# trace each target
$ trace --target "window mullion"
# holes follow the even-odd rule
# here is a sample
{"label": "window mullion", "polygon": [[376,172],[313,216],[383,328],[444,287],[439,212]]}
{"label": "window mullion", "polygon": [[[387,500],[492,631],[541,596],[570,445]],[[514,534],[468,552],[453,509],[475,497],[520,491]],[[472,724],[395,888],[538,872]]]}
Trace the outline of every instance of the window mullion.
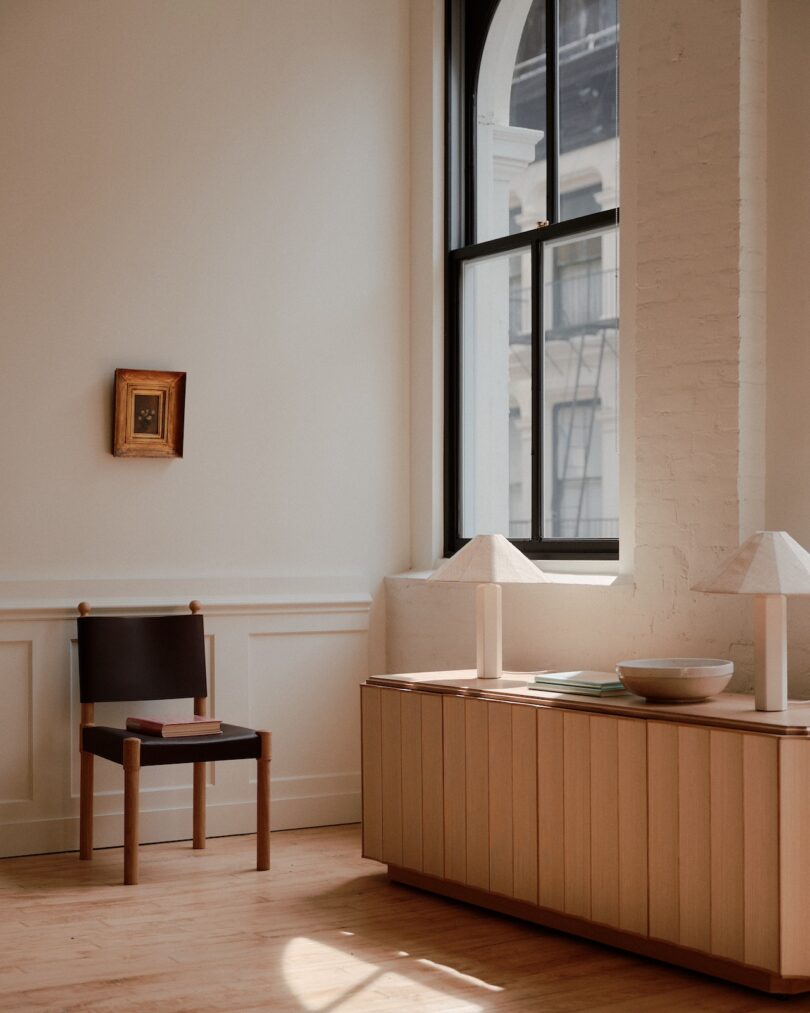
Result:
{"label": "window mullion", "polygon": [[543,403],[543,355],[542,344],[543,322],[543,293],[542,289],[543,267],[543,243],[537,239],[532,245],[531,283],[532,287],[531,332],[532,348],[532,498],[531,539],[536,545],[541,540],[543,527],[542,511],[543,497],[543,443],[542,415]]}
{"label": "window mullion", "polygon": [[445,547],[457,546],[461,532],[462,512],[460,493],[460,459],[461,394],[460,387],[461,365],[460,345],[461,339],[461,264],[448,258],[446,270],[445,311],[446,338],[445,343],[445,401],[444,424],[444,489],[448,507],[445,511]]}
{"label": "window mullion", "polygon": [[560,221],[559,176],[559,99],[558,76],[558,0],[546,0],[546,153],[547,217],[550,223],[554,224]]}

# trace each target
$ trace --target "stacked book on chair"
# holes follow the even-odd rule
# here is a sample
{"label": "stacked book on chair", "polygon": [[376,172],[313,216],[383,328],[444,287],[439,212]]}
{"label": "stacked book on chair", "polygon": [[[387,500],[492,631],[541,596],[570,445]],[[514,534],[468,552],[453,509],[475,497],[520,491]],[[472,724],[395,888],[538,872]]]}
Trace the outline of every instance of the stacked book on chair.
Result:
{"label": "stacked book on chair", "polygon": [[564,672],[547,672],[539,673],[534,676],[534,682],[529,684],[527,688],[538,691],[588,695],[599,697],[621,695],[627,691],[614,673],[580,670]]}
{"label": "stacked book on chair", "polygon": [[157,718],[129,717],[126,721],[127,730],[164,737],[185,737],[189,736],[221,734],[221,723],[219,719],[200,716],[187,716],[183,717]]}

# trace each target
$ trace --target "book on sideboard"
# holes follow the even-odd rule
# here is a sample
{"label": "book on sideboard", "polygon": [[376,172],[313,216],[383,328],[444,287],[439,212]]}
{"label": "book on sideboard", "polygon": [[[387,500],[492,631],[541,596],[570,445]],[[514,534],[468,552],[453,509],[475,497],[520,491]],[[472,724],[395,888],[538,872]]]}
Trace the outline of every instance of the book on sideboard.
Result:
{"label": "book on sideboard", "polygon": [[627,691],[614,673],[585,670],[562,672],[546,672],[535,674],[533,682],[529,684],[528,688],[536,691],[569,693],[596,696],[611,696],[625,694]]}

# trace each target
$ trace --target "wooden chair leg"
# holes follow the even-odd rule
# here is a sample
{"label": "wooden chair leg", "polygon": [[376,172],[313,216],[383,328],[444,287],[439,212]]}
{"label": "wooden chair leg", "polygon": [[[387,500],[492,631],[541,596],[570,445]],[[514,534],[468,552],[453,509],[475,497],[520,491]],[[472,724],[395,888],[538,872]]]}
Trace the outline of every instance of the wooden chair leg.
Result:
{"label": "wooden chair leg", "polygon": [[261,753],[257,761],[257,870],[265,871],[270,869],[270,773],[271,751],[271,733],[267,731],[258,731],[261,742]]}
{"label": "wooden chair leg", "polygon": [[138,883],[139,805],[140,740],[136,738],[124,739],[123,751],[125,787],[124,795],[124,885],[134,885]]}
{"label": "wooden chair leg", "polygon": [[80,842],[79,857],[83,860],[92,860],[93,844],[94,757],[92,753],[81,751],[80,800]]}
{"label": "wooden chair leg", "polygon": [[206,787],[206,765],[203,761],[193,764],[193,849],[206,849],[206,814],[205,809]]}

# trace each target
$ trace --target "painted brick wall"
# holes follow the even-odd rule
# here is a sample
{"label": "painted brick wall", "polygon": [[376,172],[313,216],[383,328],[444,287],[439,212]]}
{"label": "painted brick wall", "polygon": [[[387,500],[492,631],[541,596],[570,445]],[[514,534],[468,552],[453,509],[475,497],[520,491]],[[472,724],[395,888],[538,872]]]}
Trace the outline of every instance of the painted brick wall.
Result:
{"label": "painted brick wall", "polygon": [[638,3],[638,95],[635,150],[637,180],[636,229],[636,528],[635,571],[640,594],[645,592],[653,630],[684,634],[691,628],[692,597],[688,589],[722,552],[737,543],[739,531],[740,369],[740,45],[741,13],[739,0],[711,2]]}
{"label": "painted brick wall", "polygon": [[[630,571],[611,587],[561,584],[506,588],[504,598],[505,666],[520,669],[545,666],[610,668],[620,657],[669,654],[732,657],[737,664],[736,689],[751,686],[752,618],[749,600],[701,595],[689,590],[746,536],[764,523],[765,483],[764,410],[765,233],[762,224],[766,199],[765,136],[766,0],[627,0],[622,3],[622,269],[623,371],[631,371],[630,398],[625,396],[622,453],[631,456],[635,478],[623,486],[624,508],[635,517],[624,541]],[[388,669],[399,671],[462,667],[474,664],[472,588],[432,585],[408,576],[388,580]]]}

